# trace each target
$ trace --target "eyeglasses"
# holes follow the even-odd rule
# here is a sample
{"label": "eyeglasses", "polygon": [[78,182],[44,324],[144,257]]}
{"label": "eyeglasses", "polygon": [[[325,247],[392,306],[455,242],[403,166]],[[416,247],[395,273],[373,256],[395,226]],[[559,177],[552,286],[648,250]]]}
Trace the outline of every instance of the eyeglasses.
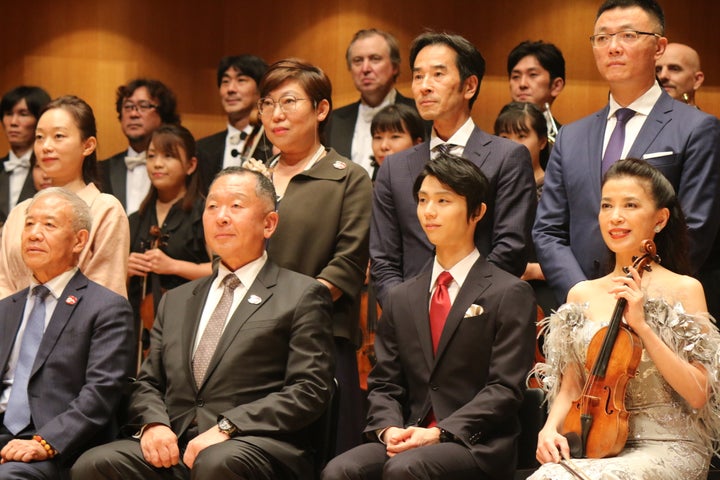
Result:
{"label": "eyeglasses", "polygon": [[122,108],[125,113],[130,113],[134,110],[138,111],[138,112],[143,114],[158,107],[159,106],[146,101],[140,101],[136,104],[132,102],[127,102],[122,105]]}
{"label": "eyeglasses", "polygon": [[277,104],[283,113],[291,113],[295,111],[298,103],[296,102],[309,99],[299,98],[292,95],[285,95],[280,97],[276,103],[272,98],[268,97],[261,98],[258,102],[258,110],[260,115],[272,115]]}
{"label": "eyeglasses", "polygon": [[616,37],[619,43],[626,45],[634,44],[638,40],[640,35],[646,35],[661,38],[661,35],[656,33],[631,30],[625,30],[610,34],[606,33],[596,34],[589,37],[593,47],[598,48],[602,48],[610,45],[612,38]]}

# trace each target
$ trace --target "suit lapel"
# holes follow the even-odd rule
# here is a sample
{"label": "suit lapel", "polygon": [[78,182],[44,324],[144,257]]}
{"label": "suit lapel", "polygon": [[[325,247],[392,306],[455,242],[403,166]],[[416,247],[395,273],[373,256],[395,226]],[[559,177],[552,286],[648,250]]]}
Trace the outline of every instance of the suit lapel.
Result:
{"label": "suit lapel", "polygon": [[[602,173],[602,167],[603,147],[605,130],[607,123],[607,117],[609,109],[609,104],[604,109],[596,113],[590,131],[595,133],[588,134],[588,154],[587,158],[589,159],[588,171],[591,179],[597,179],[589,182],[592,186],[593,193],[598,200],[600,199],[600,192]],[[569,163],[573,163],[577,159],[569,159]]]}
{"label": "suit lapel", "polygon": [[[274,264],[268,261],[262,269],[231,316],[224,330],[208,367],[203,384],[208,379],[223,357],[226,350],[231,346],[239,332],[251,316],[269,300],[272,295],[272,288],[276,285],[279,268]],[[253,301],[249,301],[252,297]],[[257,304],[255,299],[257,297]]]}
{"label": "suit lapel", "polygon": [[182,327],[181,338],[183,349],[187,354],[185,359],[188,384],[196,389],[192,365],[193,353],[193,349],[196,339],[197,331],[208,294],[215,276],[209,276],[199,283],[192,292],[192,296],[187,299],[185,310],[187,313],[186,317],[187,321]]}
{"label": "suit lapel", "polygon": [[[57,301],[55,309],[44,333],[33,365],[32,376],[41,367],[51,352],[70,319],[75,308],[79,305],[83,298],[83,292],[87,285],[88,280],[79,270],[71,279]],[[75,301],[65,301],[73,297]]]}
{"label": "suit lapel", "polygon": [[127,153],[127,151],[117,155],[117,160],[110,164],[110,179],[112,186],[113,195],[120,200],[121,204],[126,208],[126,194],[127,172],[124,158]]}
{"label": "suit lapel", "polygon": [[342,139],[342,144],[336,150],[348,152],[347,157],[351,158],[352,140],[360,103],[359,101],[351,105],[354,107],[340,112],[337,124],[332,128],[337,128],[336,135],[333,136],[337,139]]}
{"label": "suit lapel", "polygon": [[664,92],[663,92],[646,119],[635,141],[628,152],[627,158],[641,158],[648,150],[652,143],[672,117],[673,105],[672,99]]}
{"label": "suit lapel", "polygon": [[435,365],[441,359],[443,354],[449,343],[463,319],[467,310],[473,303],[491,284],[491,275],[486,268],[487,264],[486,260],[481,257],[475,263],[468,274],[453,304],[449,313],[439,341],[438,348],[435,358]]}
{"label": "suit lapel", "polygon": [[27,288],[9,297],[11,302],[8,304],[8,308],[0,322],[0,374],[3,374],[15,341],[18,330],[22,321],[26,301],[29,289]]}
{"label": "suit lapel", "polygon": [[474,163],[481,168],[489,156],[490,150],[487,146],[492,142],[492,137],[481,130],[476,126],[475,126],[463,151],[463,156]]}
{"label": "suit lapel", "polygon": [[432,367],[434,359],[432,348],[432,341],[429,323],[429,311],[428,307],[430,298],[429,297],[431,272],[427,270],[415,278],[413,284],[409,286],[407,300],[411,317],[416,329],[425,360],[429,369]]}

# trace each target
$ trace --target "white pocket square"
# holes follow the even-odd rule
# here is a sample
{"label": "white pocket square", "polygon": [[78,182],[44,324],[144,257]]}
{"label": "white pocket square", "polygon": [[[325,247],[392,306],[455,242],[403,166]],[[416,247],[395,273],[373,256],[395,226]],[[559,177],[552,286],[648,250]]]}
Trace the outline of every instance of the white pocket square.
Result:
{"label": "white pocket square", "polygon": [[644,160],[655,158],[672,155],[675,152],[671,151],[663,151],[665,152],[660,152],[648,153],[643,155],[642,158]]}
{"label": "white pocket square", "polygon": [[467,310],[465,313],[464,318],[473,317],[481,315],[484,311],[483,307],[479,305],[475,304],[472,304]]}

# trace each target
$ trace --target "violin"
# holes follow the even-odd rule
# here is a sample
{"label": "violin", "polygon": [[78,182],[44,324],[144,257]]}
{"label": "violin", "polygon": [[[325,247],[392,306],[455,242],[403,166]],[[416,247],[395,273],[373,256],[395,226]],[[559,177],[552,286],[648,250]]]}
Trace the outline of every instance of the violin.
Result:
{"label": "violin", "polygon": [[377,302],[374,287],[370,284],[362,292],[360,298],[360,327],[362,335],[362,342],[361,347],[356,353],[358,365],[358,370],[360,382],[360,386],[363,391],[368,389],[367,381],[369,373],[376,363],[376,359],[374,345],[375,335],[378,319],[381,313],[381,310]]}
{"label": "violin", "polygon": [[[563,425],[563,434],[567,438],[572,457],[602,458],[616,455],[622,451],[627,440],[629,414],[625,408],[624,401],[628,381],[635,376],[641,357],[643,347],[640,338],[626,325],[622,323],[622,317],[628,301],[622,298],[617,301],[609,325],[600,329],[593,337],[589,345],[585,367],[587,373],[587,379],[579,398],[573,402]],[[643,240],[641,247],[643,254],[638,257],[633,257],[633,266],[641,276],[644,271],[651,271],[650,264],[653,260],[659,264],[660,260],[656,253],[655,244],[650,240]],[[627,277],[631,277],[628,267],[623,267]]]}
{"label": "violin", "polygon": [[[140,333],[142,341],[143,330],[151,331],[154,322],[155,314],[161,297],[164,292],[160,284],[160,280],[158,275],[149,272],[143,279],[142,292],[142,298],[139,309],[142,328]],[[168,245],[167,244],[167,235],[162,233],[161,229],[156,224],[150,227],[149,234],[152,239],[149,243],[149,247],[145,251]],[[147,286],[148,279],[150,277],[151,287],[149,292]],[[143,348],[144,352],[148,349]]]}

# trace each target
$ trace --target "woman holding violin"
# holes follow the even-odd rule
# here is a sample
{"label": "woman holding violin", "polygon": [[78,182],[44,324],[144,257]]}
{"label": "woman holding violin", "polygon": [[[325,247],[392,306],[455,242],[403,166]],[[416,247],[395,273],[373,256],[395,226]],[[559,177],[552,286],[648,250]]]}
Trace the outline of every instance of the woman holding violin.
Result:
{"label": "woman holding violin", "polygon": [[[551,406],[546,424],[538,436],[537,459],[544,465],[529,478],[533,480],[586,478],[595,479],[705,479],[720,431],[719,356],[720,335],[709,318],[702,287],[697,280],[682,274],[687,272],[687,241],[685,221],[672,187],[662,174],[644,161],[629,159],[619,161],[610,168],[603,179],[599,220],[604,241],[615,257],[614,271],[604,277],[579,283],[568,293],[568,302],[546,321],[545,352],[547,363],[536,366],[535,373],[543,375]],[[611,353],[611,364],[637,361],[636,369],[622,365],[622,374],[612,375],[613,366],[609,366],[600,389],[621,403],[603,400],[594,403],[590,383],[597,382],[593,350],[597,331],[602,338],[616,306],[622,319],[621,334]],[[616,434],[622,439],[618,449],[589,458],[567,460],[572,451],[591,452],[609,436]],[[567,441],[583,436],[582,432],[567,432],[577,409],[588,404],[598,408],[586,410],[590,432],[585,441]],[[648,246],[647,268],[631,267],[647,240],[655,240],[657,256]],[[620,351],[620,338],[631,339],[635,347]],[[626,417],[625,430],[617,434],[617,416]]]}
{"label": "woman holding violin", "polygon": [[199,181],[196,171],[195,142],[191,133],[183,126],[166,124],[154,131],[148,150],[146,167],[151,181],[150,189],[138,211],[129,216],[131,242],[128,262],[129,296],[136,318],[136,324],[151,329],[155,309],[163,292],[191,280],[209,275],[212,269],[209,256],[205,246],[202,219],[204,200],[199,193]]}

